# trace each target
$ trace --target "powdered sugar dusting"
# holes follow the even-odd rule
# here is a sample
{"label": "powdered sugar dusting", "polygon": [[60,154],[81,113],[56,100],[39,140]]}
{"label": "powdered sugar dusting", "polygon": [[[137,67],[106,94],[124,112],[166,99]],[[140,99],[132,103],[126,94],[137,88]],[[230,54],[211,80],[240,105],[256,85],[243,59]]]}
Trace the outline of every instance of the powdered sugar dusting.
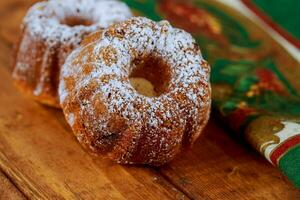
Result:
{"label": "powdered sugar dusting", "polygon": [[[48,43],[54,45],[59,42],[67,43],[68,42],[76,46],[81,42],[82,36],[101,28],[105,28],[117,22],[123,21],[132,16],[131,12],[125,4],[116,0],[51,0],[47,2],[40,2],[34,5],[29,11],[24,19],[23,24],[25,26],[30,30],[31,34],[44,38]],[[91,22],[91,25],[83,25],[69,26],[63,23],[67,18],[77,18],[86,20]]]}
{"label": "powdered sugar dusting", "polygon": [[74,114],[73,113],[69,113],[68,118],[67,120],[70,125],[73,126],[74,124],[75,119],[74,118]]}
{"label": "powdered sugar dusting", "polygon": [[[202,57],[199,48],[190,34],[182,30],[171,27],[167,20],[157,23],[142,17],[136,17],[114,26],[104,31],[101,36],[102,39],[75,50],[68,58],[61,72],[60,102],[67,117],[71,111],[69,106],[75,102],[80,109],[75,115],[84,122],[85,132],[77,131],[80,121],[74,122],[73,129],[79,138],[89,138],[93,138],[93,145],[89,139],[85,141],[93,151],[106,144],[106,140],[96,139],[103,137],[100,135],[111,135],[116,134],[118,138],[127,138],[126,130],[133,130],[134,133],[127,145],[117,143],[111,153],[118,162],[125,163],[135,162],[153,164],[161,164],[171,160],[181,147],[184,139],[193,143],[207,122],[210,105],[209,67]],[[170,66],[171,78],[167,92],[157,97],[146,97],[136,92],[129,82],[129,76],[134,67],[132,63],[135,59],[151,54],[162,59]],[[125,131],[110,130],[112,116],[117,116],[124,121]],[[106,63],[102,51],[108,48],[114,50],[114,54],[108,57],[115,62]],[[88,74],[84,74],[82,70],[82,65],[90,64],[94,69]],[[68,87],[65,81],[70,78],[74,79],[76,83],[72,87]],[[97,101],[101,101],[105,111],[99,112]],[[137,154],[145,159],[136,162]],[[88,53],[83,54],[87,49],[91,49]],[[139,153],[141,147],[143,154]]]}
{"label": "powdered sugar dusting", "polygon": [[59,107],[57,92],[60,67],[64,62],[67,55],[75,48],[79,46],[84,36],[85,36],[96,30],[101,30],[115,23],[126,20],[132,16],[130,9],[122,2],[115,0],[51,0],[37,3],[30,8],[23,20],[22,27],[22,34],[16,58],[16,63],[13,74],[14,79],[23,90],[27,91],[36,99],[43,103],[49,104],[53,106]]}

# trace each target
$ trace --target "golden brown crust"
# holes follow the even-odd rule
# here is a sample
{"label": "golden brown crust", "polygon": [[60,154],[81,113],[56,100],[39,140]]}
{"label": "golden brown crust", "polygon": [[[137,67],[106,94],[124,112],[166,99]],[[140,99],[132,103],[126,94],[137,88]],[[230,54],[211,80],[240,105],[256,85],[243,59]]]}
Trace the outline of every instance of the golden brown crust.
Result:
{"label": "golden brown crust", "polygon": [[[28,96],[42,103],[55,107],[60,108],[58,96],[58,89],[60,69],[69,53],[80,44],[84,37],[96,30],[100,30],[112,24],[126,19],[132,16],[128,7],[123,3],[116,1],[88,0],[83,1],[79,0],[53,0],[36,3],[32,6],[23,20],[22,27],[22,32],[14,54],[13,78],[20,91],[24,93]],[[113,15],[106,15],[111,12]],[[86,74],[90,70],[87,68]]]}
{"label": "golden brown crust", "polygon": [[[15,84],[20,90],[22,92],[28,96],[47,105],[55,107],[60,108],[58,101],[58,95],[57,91],[59,78],[59,71],[60,67],[59,65],[61,58],[58,58],[58,51],[55,47],[48,49],[43,40],[39,38],[34,38],[30,35],[29,30],[25,27],[20,40],[21,41],[17,49],[14,65],[13,77]],[[20,62],[27,66],[24,68],[20,66]],[[24,46],[26,42],[26,49]],[[44,58],[46,54],[47,58]],[[30,52],[29,54],[26,52]]]}
{"label": "golden brown crust", "polygon": [[[84,41],[83,45],[72,53],[64,65],[61,72],[61,80],[59,90],[60,102],[67,120],[81,144],[97,154],[104,155],[119,163],[161,165],[171,161],[181,150],[185,146],[191,145],[199,136],[209,118],[211,99],[209,79],[210,66],[203,60],[198,46],[190,35],[182,30],[173,28],[165,21],[157,23],[145,18],[137,17],[115,25],[107,29],[92,35]],[[144,78],[152,82],[156,90],[157,96],[152,97],[139,94],[131,85],[129,80],[131,76]]]}

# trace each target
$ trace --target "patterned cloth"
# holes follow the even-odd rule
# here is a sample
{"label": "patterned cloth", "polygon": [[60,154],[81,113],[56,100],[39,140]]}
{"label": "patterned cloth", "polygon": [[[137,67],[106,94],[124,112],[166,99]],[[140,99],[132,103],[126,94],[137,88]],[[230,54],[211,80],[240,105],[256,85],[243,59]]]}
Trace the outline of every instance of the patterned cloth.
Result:
{"label": "patterned cloth", "polygon": [[242,0],[245,4],[263,20],[284,37],[290,42],[294,44],[296,47],[300,48],[300,20],[298,11],[300,6],[300,0],[272,0],[272,2],[269,0]]}
{"label": "patterned cloth", "polygon": [[146,16],[155,20],[167,19],[174,25],[192,33],[201,47],[202,53],[212,66],[213,108],[238,136],[244,139],[274,165],[280,168],[283,172],[296,186],[300,188],[300,64],[281,48],[273,40],[250,21],[242,17],[235,11],[215,1],[195,0],[178,1],[174,0],[124,0],[133,10],[136,14]]}

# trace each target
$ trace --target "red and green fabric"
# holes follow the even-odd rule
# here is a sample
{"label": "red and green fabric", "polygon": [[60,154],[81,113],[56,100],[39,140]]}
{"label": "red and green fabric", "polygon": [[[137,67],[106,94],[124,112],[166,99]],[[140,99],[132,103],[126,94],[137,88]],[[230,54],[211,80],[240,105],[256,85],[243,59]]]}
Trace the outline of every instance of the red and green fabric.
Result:
{"label": "red and green fabric", "polygon": [[299,16],[300,0],[271,0],[273,1],[267,0],[242,0],[247,6],[263,20],[274,29],[278,32],[289,41],[299,48],[300,48],[300,20]]}
{"label": "red and green fabric", "polygon": [[208,1],[200,0],[124,0],[133,10],[136,14],[146,16],[155,20],[167,19],[175,26],[184,29],[192,34],[200,45],[202,53],[212,66],[212,72],[211,79],[213,91],[213,112],[218,113],[221,117],[239,137],[245,140],[275,166],[279,167],[282,171],[296,186],[300,188],[300,69],[300,64],[281,47],[268,35],[249,20],[221,3],[213,0]]}

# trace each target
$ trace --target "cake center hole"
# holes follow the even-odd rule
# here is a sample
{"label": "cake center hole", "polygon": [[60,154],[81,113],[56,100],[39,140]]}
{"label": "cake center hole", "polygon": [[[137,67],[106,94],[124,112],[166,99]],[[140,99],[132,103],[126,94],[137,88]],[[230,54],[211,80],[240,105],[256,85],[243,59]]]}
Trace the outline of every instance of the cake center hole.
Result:
{"label": "cake center hole", "polygon": [[132,63],[132,71],[129,77],[130,78],[130,82],[133,87],[139,93],[145,96],[152,97],[157,97],[166,92],[168,88],[170,80],[170,69],[169,65],[160,58],[150,55],[143,58],[135,59]]}
{"label": "cake center hole", "polygon": [[83,17],[75,16],[71,16],[73,17],[68,17],[61,21],[63,22],[60,23],[67,25],[71,27],[83,25],[81,26],[89,26],[93,24],[93,22],[91,20],[82,18]]}

